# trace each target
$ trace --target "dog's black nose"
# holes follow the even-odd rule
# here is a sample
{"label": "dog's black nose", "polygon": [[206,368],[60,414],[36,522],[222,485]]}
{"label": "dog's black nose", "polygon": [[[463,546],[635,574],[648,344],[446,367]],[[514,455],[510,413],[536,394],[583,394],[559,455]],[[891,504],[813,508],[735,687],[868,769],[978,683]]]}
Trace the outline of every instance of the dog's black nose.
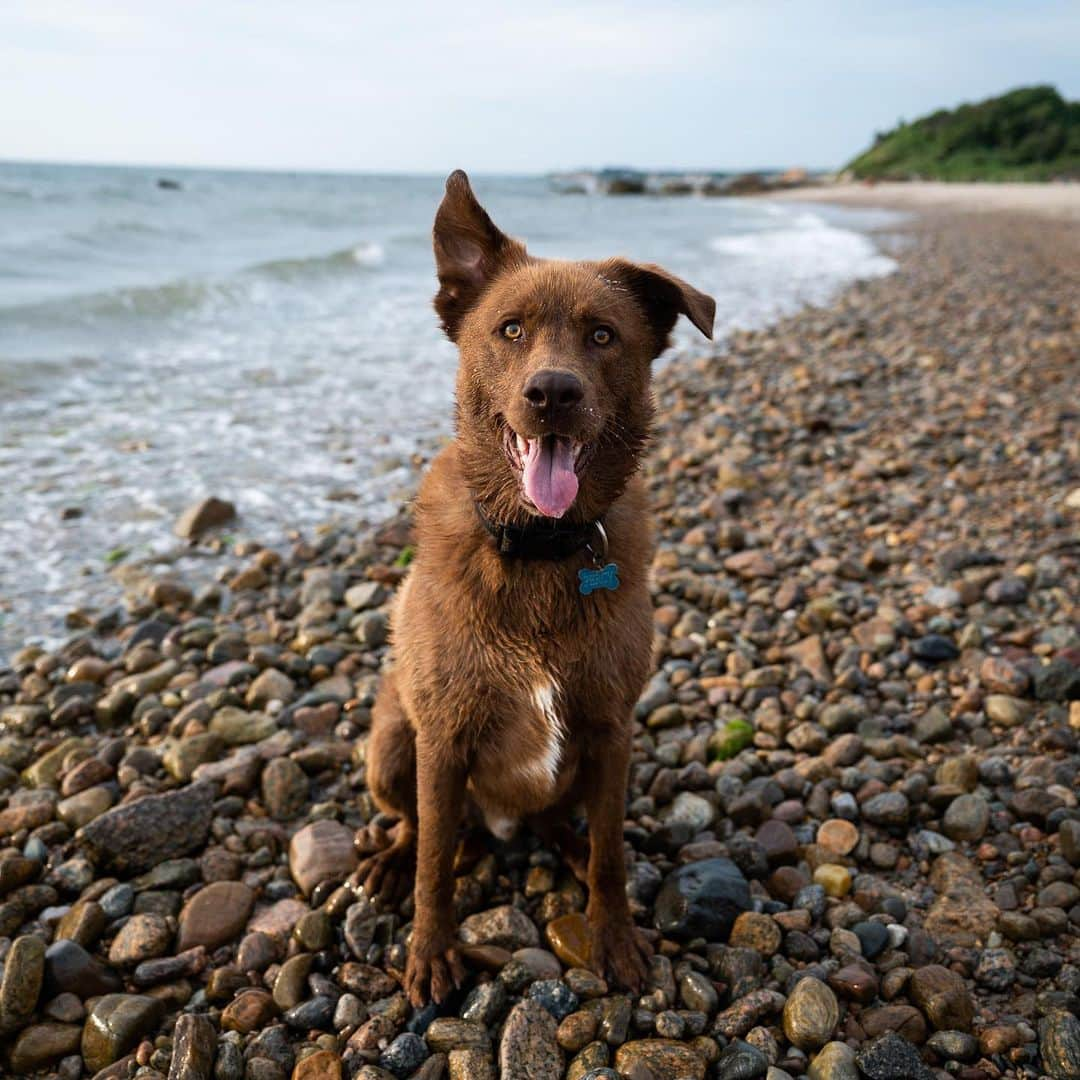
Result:
{"label": "dog's black nose", "polygon": [[568,409],[580,402],[584,396],[584,387],[577,375],[567,371],[555,369],[543,369],[533,374],[524,386],[523,395],[530,406],[537,410],[549,413]]}

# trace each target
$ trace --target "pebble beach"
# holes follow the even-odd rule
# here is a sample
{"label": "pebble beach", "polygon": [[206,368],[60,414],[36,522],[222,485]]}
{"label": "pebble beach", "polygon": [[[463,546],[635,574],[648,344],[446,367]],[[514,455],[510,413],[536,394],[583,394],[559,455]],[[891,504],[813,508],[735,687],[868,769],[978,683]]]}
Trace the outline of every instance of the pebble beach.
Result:
{"label": "pebble beach", "polygon": [[313,530],[286,549],[234,542],[208,526],[230,515],[217,503],[182,524],[197,552],[217,568],[213,585],[129,571],[122,604],[85,620],[61,646],[18,649],[0,677],[0,1075],[166,1080],[838,1080],[1080,1079],[1080,296],[1080,223],[1067,217],[929,207],[883,240],[900,268],[766,329],[735,332],[712,352],[665,366],[656,377],[657,430],[646,468],[661,539],[654,566],[655,672],[639,704],[624,833],[632,912],[656,949],[645,992],[630,998],[590,972],[582,888],[554,852],[526,833],[505,844],[485,834],[462,835],[455,902],[470,978],[444,1006],[413,1010],[401,990],[412,908],[382,909],[351,885],[359,851],[388,827],[365,791],[364,748],[393,599],[410,559],[409,510],[369,531]]}

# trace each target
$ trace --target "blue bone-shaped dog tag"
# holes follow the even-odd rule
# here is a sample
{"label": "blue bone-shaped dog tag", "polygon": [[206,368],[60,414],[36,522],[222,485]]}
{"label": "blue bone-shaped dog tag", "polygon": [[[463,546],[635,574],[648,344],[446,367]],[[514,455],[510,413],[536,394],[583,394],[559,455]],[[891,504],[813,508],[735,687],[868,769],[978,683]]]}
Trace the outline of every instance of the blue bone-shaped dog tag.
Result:
{"label": "blue bone-shaped dog tag", "polygon": [[578,570],[579,584],[579,592],[586,596],[599,589],[616,590],[620,583],[617,574],[617,565],[612,562],[598,570],[586,568]]}

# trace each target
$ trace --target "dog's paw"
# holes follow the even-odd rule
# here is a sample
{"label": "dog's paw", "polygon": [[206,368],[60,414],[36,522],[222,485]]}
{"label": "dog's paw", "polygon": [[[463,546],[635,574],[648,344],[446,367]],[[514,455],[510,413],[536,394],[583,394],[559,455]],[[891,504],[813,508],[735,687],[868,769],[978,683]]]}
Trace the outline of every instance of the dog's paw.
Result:
{"label": "dog's paw", "polygon": [[370,898],[388,904],[399,902],[407,896],[413,884],[416,862],[416,849],[412,835],[398,837],[391,845],[361,860],[351,879],[354,887]]}
{"label": "dog's paw", "polygon": [[404,989],[412,1005],[418,1008],[430,1001],[441,1004],[453,990],[460,987],[466,974],[455,940],[450,936],[420,937],[414,933],[410,946],[404,981]]}
{"label": "dog's paw", "polygon": [[636,995],[640,992],[648,974],[648,963],[653,951],[652,947],[633,923],[629,915],[619,919],[607,920],[601,914],[591,926],[591,968],[614,985]]}

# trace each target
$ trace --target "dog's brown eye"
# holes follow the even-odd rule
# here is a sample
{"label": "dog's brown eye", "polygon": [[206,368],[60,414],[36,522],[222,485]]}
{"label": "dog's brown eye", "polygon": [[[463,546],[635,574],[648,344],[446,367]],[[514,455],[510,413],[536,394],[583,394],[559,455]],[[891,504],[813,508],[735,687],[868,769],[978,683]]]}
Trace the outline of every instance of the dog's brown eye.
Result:
{"label": "dog's brown eye", "polygon": [[502,328],[502,332],[503,336],[510,340],[518,340],[523,336],[524,330],[520,322],[516,321],[509,321]]}
{"label": "dog's brown eye", "polygon": [[602,326],[596,328],[592,333],[591,338],[594,344],[601,346],[606,346],[610,344],[614,337],[613,331],[607,327]]}

